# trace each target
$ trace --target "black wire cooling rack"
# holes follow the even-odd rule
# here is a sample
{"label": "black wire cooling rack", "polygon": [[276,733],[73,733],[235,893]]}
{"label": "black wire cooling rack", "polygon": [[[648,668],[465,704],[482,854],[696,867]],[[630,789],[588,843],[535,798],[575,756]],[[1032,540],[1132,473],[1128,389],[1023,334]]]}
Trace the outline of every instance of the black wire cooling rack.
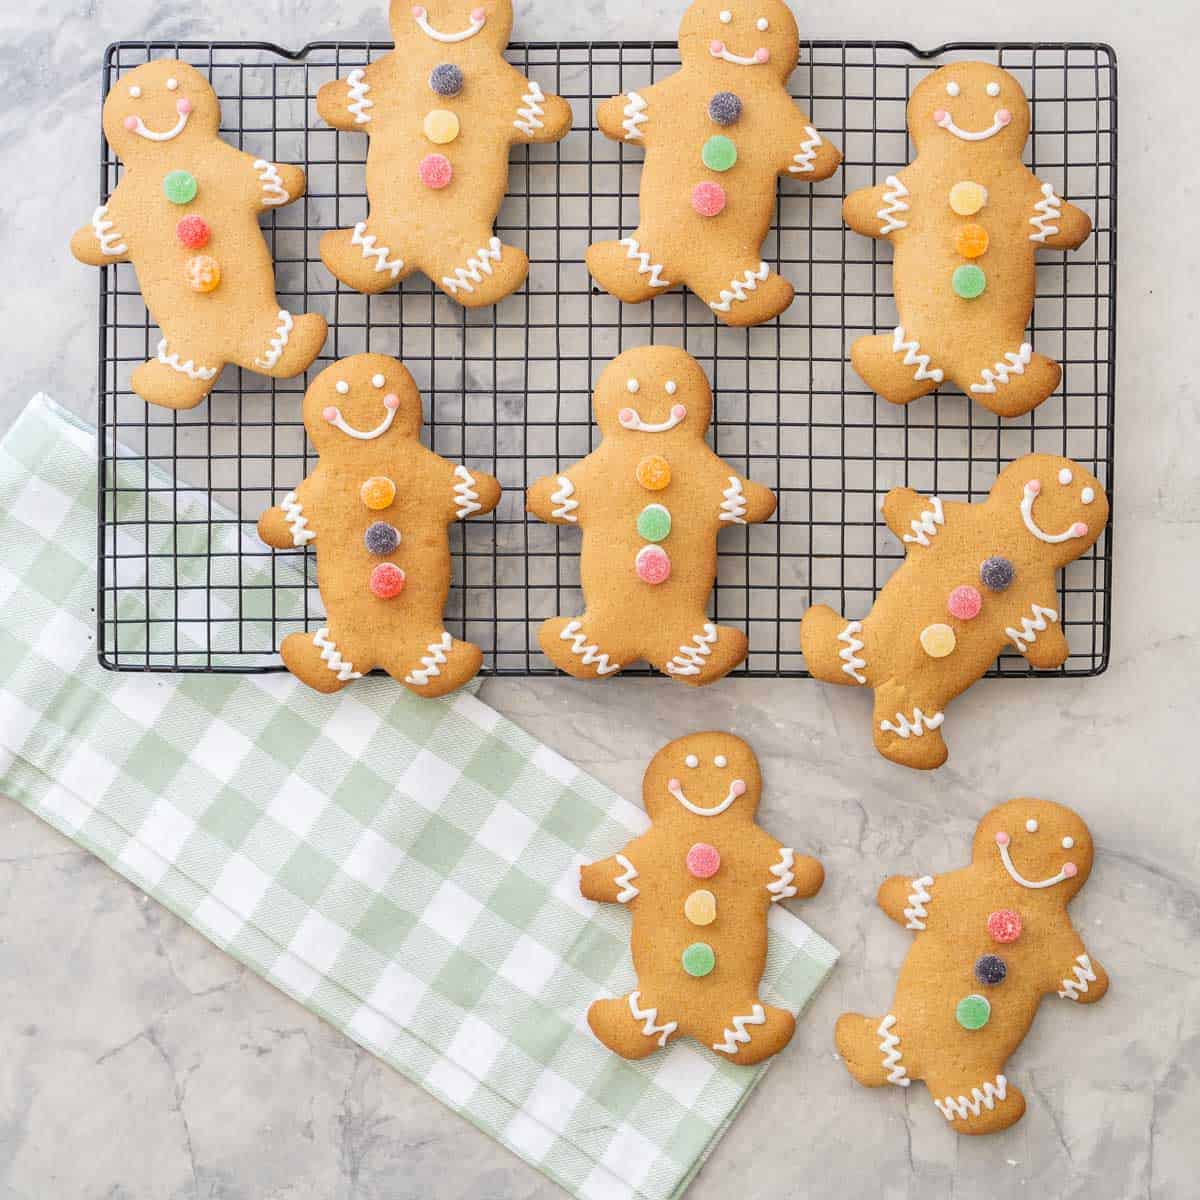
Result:
{"label": "black wire cooling rack", "polygon": [[[782,181],[778,219],[763,256],[796,284],[797,301],[777,322],[748,331],[720,327],[703,303],[681,292],[632,308],[594,290],[582,260],[590,242],[622,236],[636,226],[641,153],[605,139],[594,127],[597,102],[669,75],[680,63],[673,43],[514,44],[508,55],[523,72],[572,102],[576,129],[559,145],[518,148],[498,228],[504,240],[527,248],[533,265],[526,289],[491,310],[467,312],[415,277],[391,293],[369,298],[339,288],[318,259],[320,235],[363,218],[366,137],[327,130],[314,113],[318,87],[391,49],[384,43],[320,43],[295,53],[262,43],[121,42],[105,53],[104,92],[122,72],[153,58],[180,57],[207,73],[223,102],[223,136],[255,155],[307,167],[308,197],[267,217],[282,301],[291,311],[324,311],[332,328],[322,362],[369,350],[403,358],[423,389],[429,442],[437,452],[495,473],[507,490],[497,514],[453,529],[454,585],[446,627],[485,648],[488,674],[552,674],[535,641],[541,619],[578,613],[578,533],[526,520],[525,483],[573,462],[594,447],[590,388],[605,364],[625,349],[655,341],[684,346],[708,369],[717,394],[713,446],[734,466],[777,490],[781,507],[774,523],[723,534],[713,616],[748,629],[751,651],[741,675],[804,677],[797,624],[809,603],[826,601],[851,617],[865,613],[903,553],[877,516],[877,497],[898,484],[955,499],[982,499],[1004,464],[1032,450],[1066,454],[1090,468],[1112,492],[1116,253],[1117,69],[1107,45],[956,43],[925,52],[900,42],[807,42],[791,86],[813,121],[846,154],[843,170],[817,186]],[[180,415],[147,406],[129,389],[130,374],[158,345],[130,266],[102,271],[100,317],[99,649],[102,665],[120,671],[249,672],[280,669],[275,649],[288,632],[319,627],[323,612],[307,555],[273,555],[254,536],[256,519],[314,466],[299,414],[305,379],[275,382],[230,368],[203,406]],[[1004,423],[950,390],[899,410],[868,393],[847,364],[854,338],[895,326],[889,249],[843,228],[841,196],[880,179],[910,161],[904,103],[924,73],[962,57],[995,60],[1023,82],[1034,112],[1028,164],[1094,217],[1094,236],[1075,254],[1042,256],[1031,340],[1066,368],[1061,392],[1024,419]],[[1111,531],[1065,574],[1059,603],[1072,655],[1060,675],[1096,675],[1107,667],[1111,624]],[[121,167],[102,145],[101,193],[115,188]],[[1006,654],[993,674],[1028,676],[1026,660]]]}

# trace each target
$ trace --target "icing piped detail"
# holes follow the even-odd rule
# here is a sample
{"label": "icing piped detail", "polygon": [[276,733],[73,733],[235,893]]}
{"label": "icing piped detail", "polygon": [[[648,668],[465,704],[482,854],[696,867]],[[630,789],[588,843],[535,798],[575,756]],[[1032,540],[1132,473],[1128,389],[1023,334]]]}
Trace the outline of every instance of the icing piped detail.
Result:
{"label": "icing piped detail", "polygon": [[[1057,874],[1044,880],[1036,881],[1027,880],[1017,869],[1012,860],[1008,847],[1008,841],[1000,842],[1000,837],[1008,838],[1006,834],[997,834],[998,848],[1002,862],[1008,874],[1018,885],[1031,890],[1041,890],[1052,887],[1072,877],[1077,873],[1072,864],[1065,864],[1063,869]],[[1066,869],[1072,867],[1071,871]]]}
{"label": "icing piped detail", "polygon": [[308,521],[303,512],[303,507],[296,494],[292,491],[281,501],[281,508],[284,513],[291,533],[294,547],[301,548],[305,546],[316,538],[316,533],[308,527]]}
{"label": "icing piped detail", "polygon": [[982,1088],[973,1088],[970,1097],[963,1095],[956,1097],[948,1096],[943,1100],[934,1099],[935,1104],[949,1122],[956,1118],[965,1119],[969,1116],[979,1116],[982,1109],[992,1110],[997,1101],[1003,1101],[1006,1097],[1007,1081],[1005,1075],[998,1075],[994,1084],[990,1081],[984,1083]]}
{"label": "icing piped detail", "polygon": [[794,897],[797,893],[797,889],[793,885],[795,852],[793,848],[784,847],[779,850],[780,862],[770,867],[770,873],[776,877],[775,882],[767,884],[767,889],[771,894],[771,903],[776,903],[780,901]]}
{"label": "icing piped detail", "polygon": [[729,487],[723,491],[724,500],[721,505],[721,510],[719,520],[743,525],[747,523],[745,519],[748,509],[745,499],[743,486],[741,480],[735,476],[730,476],[729,481]]}
{"label": "icing piped detail", "polygon": [[430,24],[426,10],[419,6],[413,9],[414,18],[418,26],[427,36],[436,41],[450,44],[465,41],[473,37],[483,29],[486,23],[486,15],[482,9],[475,10],[471,15],[471,26],[459,32],[448,34],[440,31]]}
{"label": "icing piped detail", "polygon": [[359,68],[350,72],[347,78],[348,92],[348,100],[347,105],[348,111],[355,117],[355,123],[360,125],[368,123],[372,120],[372,115],[367,110],[373,107],[375,102],[367,97],[371,89],[365,78],[365,73],[363,69]]}
{"label": "icing piped detail", "polygon": [[740,1046],[750,1043],[751,1036],[746,1027],[750,1025],[761,1025],[766,1023],[765,1012],[762,1005],[756,1003],[749,1015],[732,1017],[733,1029],[724,1029],[724,1042],[712,1045],[715,1051],[732,1055],[737,1053]]}
{"label": "icing piped detail", "polygon": [[745,794],[746,788],[744,781],[736,779],[731,782],[726,798],[714,807],[704,808],[693,803],[686,797],[678,780],[673,779],[668,781],[668,791],[681,805],[694,815],[705,817],[713,817],[724,813],[741,795]]}
{"label": "icing piped detail", "polygon": [[290,197],[283,185],[281,177],[275,165],[264,159],[256,159],[253,165],[259,176],[262,190],[263,204],[272,207],[286,204],[290,201]]}
{"label": "icing piped detail", "polygon": [[449,632],[444,632],[440,641],[427,646],[428,655],[421,658],[421,667],[413,670],[405,679],[406,684],[421,687],[427,686],[431,678],[440,676],[440,667],[446,665],[449,653],[453,646],[453,640]]}
{"label": "icing piped detail", "polygon": [[314,644],[321,652],[321,658],[326,664],[331,672],[335,673],[340,682],[346,682],[361,679],[362,674],[354,670],[353,665],[343,659],[335,644],[330,638],[328,628],[323,628],[314,635]]}
{"label": "icing piped detail", "polygon": [[1029,532],[1041,541],[1050,544],[1059,544],[1086,536],[1088,532],[1087,526],[1081,523],[1076,523],[1063,533],[1055,535],[1048,534],[1039,527],[1033,517],[1033,508],[1041,490],[1041,483],[1035,480],[1026,484],[1023,498],[1020,507],[1024,523]]}
{"label": "icing piped detail", "polygon": [[102,253],[108,256],[115,257],[127,253],[127,246],[121,234],[115,230],[114,222],[108,218],[108,211],[107,206],[100,206],[94,211],[91,222],[94,233]]}
{"label": "icing piped detail", "polygon": [[722,43],[715,43],[709,48],[712,57],[720,59],[733,65],[750,66],[763,65],[769,61],[769,57],[760,57],[761,51],[752,57],[741,56],[730,52]]}
{"label": "icing piped detail", "polygon": [[894,733],[905,741],[911,736],[921,737],[928,731],[936,730],[944,723],[945,717],[944,712],[938,712],[931,717],[924,714],[920,707],[915,707],[911,720],[902,712],[896,713],[896,724],[886,720],[880,723],[881,731]]}
{"label": "icing piped detail", "polygon": [[619,420],[623,428],[634,432],[653,433],[670,432],[686,419],[686,408],[682,405],[678,405],[673,408],[670,416],[666,421],[659,423],[648,423],[644,421],[636,410],[631,408],[623,409],[619,416]]}
{"label": "icing piped detail", "polygon": [[178,353],[168,353],[168,344],[165,338],[159,341],[157,352],[157,359],[162,364],[181,374],[185,375],[194,382],[205,381],[210,381],[218,375],[218,369],[196,365],[193,359],[181,361]]}
{"label": "icing piped detail", "polygon": [[1007,352],[1005,356],[1006,362],[997,362],[994,369],[985,369],[982,373],[983,383],[971,384],[971,392],[977,394],[996,394],[998,384],[1003,385],[1009,383],[1011,375],[1022,376],[1025,372],[1025,367],[1032,361],[1033,349],[1031,344],[1024,342],[1017,353]]}
{"label": "icing piped detail", "polygon": [[1044,245],[1048,238],[1059,232],[1059,227],[1050,222],[1062,219],[1062,200],[1056,194],[1052,185],[1044,182],[1041,189],[1043,199],[1035,204],[1035,216],[1028,221],[1038,231],[1030,235],[1030,240]]}
{"label": "icing piped detail", "polygon": [[[385,404],[386,414],[380,425],[373,429],[365,431],[359,430],[350,425],[336,408],[326,411],[325,419],[342,433],[354,439],[364,441],[371,441],[380,437],[389,430],[395,418],[396,408]],[[330,417],[329,412],[335,414]]]}
{"label": "icing piped detail", "polygon": [[931,899],[931,894],[928,889],[932,887],[935,881],[929,876],[923,876],[910,881],[910,885],[913,890],[908,897],[909,906],[903,910],[906,918],[906,928],[923,932],[926,928],[925,919],[928,915],[928,910],[925,906]]}
{"label": "icing piped detail", "polygon": [[551,495],[551,502],[558,506],[552,512],[552,517],[574,523],[578,523],[578,518],[575,513],[579,506],[579,502],[573,498],[576,490],[571,480],[565,476],[558,476],[559,489]]}
{"label": "icing piped detail", "polygon": [[939,368],[930,369],[931,356],[920,353],[920,345],[916,339],[906,341],[903,326],[897,326],[894,331],[893,352],[898,353],[904,352],[905,356],[903,360],[904,365],[917,368],[913,378],[916,382],[931,380],[940,384],[944,379],[944,372]]}
{"label": "icing piped detail", "polygon": [[628,102],[624,110],[624,116],[623,127],[626,131],[625,141],[631,141],[645,140],[641,128],[648,120],[647,110],[648,104],[644,97],[638,92],[632,91],[627,94]]}
{"label": "icing piped detail", "polygon": [[867,681],[866,676],[862,673],[867,664],[858,654],[864,647],[864,642],[857,636],[863,632],[863,624],[858,621],[852,621],[838,636],[837,640],[844,643],[845,648],[838,653],[843,662],[842,671],[851,677],[860,685],[865,685]]}
{"label": "icing piped detail", "polygon": [[930,497],[931,508],[920,513],[919,517],[911,522],[912,534],[903,536],[903,542],[916,544],[926,548],[931,545],[930,538],[936,536],[940,527],[945,526],[944,503],[937,497]]}
{"label": "icing piped detail", "polygon": [[1077,1001],[1080,995],[1088,992],[1090,983],[1096,982],[1097,977],[1091,965],[1090,958],[1087,954],[1082,954],[1076,957],[1076,965],[1073,969],[1074,979],[1063,979],[1063,988],[1056,993],[1061,998]]}
{"label": "icing piped detail", "polygon": [[693,640],[694,645],[684,645],[679,648],[679,653],[666,664],[666,673],[682,676],[693,676],[699,674],[706,658],[711,655],[713,647],[718,639],[717,626],[706,622],[702,633],[694,635]]}
{"label": "icing piped detail", "polygon": [[405,266],[404,261],[398,257],[392,259],[389,247],[378,245],[375,234],[367,234],[367,222],[359,222],[354,227],[351,244],[362,248],[362,258],[367,259],[375,258],[375,271],[389,271],[394,281],[398,279]]}
{"label": "icing piped detail", "polygon": [[804,127],[809,139],[802,143],[800,152],[793,157],[793,164],[789,166],[789,172],[793,174],[811,173],[814,169],[813,164],[823,140],[817,130],[810,125]]}
{"label": "icing piped detail", "polygon": [[[140,116],[135,116],[127,119],[126,128],[147,140],[160,143],[170,141],[180,135],[186,127],[192,110],[190,106],[185,110],[180,106],[178,119],[174,127],[164,132],[156,132],[147,128]],[[179,106],[186,105],[188,101],[180,100]]]}
{"label": "icing piped detail", "polygon": [[729,313],[733,304],[746,301],[751,293],[756,291],[759,283],[767,280],[770,273],[769,265],[764,260],[757,271],[747,270],[743,278],[735,278],[731,283],[731,290],[721,290],[719,301],[709,304],[714,311]]}
{"label": "icing piped detail", "polygon": [[453,296],[461,290],[471,295],[474,291],[474,284],[482,284],[484,276],[492,276],[494,271],[493,263],[499,263],[502,255],[502,243],[498,237],[491,237],[489,246],[478,249],[477,256],[469,259],[464,267],[456,268],[453,277],[445,276],[442,281]]}
{"label": "icing piped detail", "polygon": [[660,1048],[665,1047],[668,1040],[678,1027],[678,1022],[669,1021],[661,1025],[657,1025],[658,1013],[657,1008],[643,1009],[639,1007],[641,991],[636,991],[629,994],[628,1000],[631,1013],[635,1020],[644,1022],[642,1030],[644,1036],[651,1037],[661,1033],[658,1043]]}
{"label": "icing piped detail", "polygon": [[620,240],[620,244],[628,249],[627,258],[632,261],[639,262],[638,273],[651,276],[649,283],[651,287],[662,288],[669,288],[674,285],[662,278],[664,267],[660,264],[652,263],[650,255],[640,249],[639,243],[632,236]]}
{"label": "icing piped detail", "polygon": [[529,92],[522,96],[525,106],[517,109],[518,116],[513,125],[527,137],[533,138],[537,130],[545,129],[545,124],[541,119],[545,114],[543,103],[546,97],[540,85],[531,79]]}
{"label": "icing piped detail", "polygon": [[559,635],[560,640],[572,642],[571,652],[581,657],[583,665],[596,666],[597,673],[601,676],[611,674],[619,670],[619,666],[611,663],[608,655],[599,651],[599,647],[595,644],[588,645],[586,636],[581,632],[582,622],[576,620],[568,623]]}
{"label": "icing piped detail", "polygon": [[475,481],[474,477],[464,465],[455,466],[454,476],[461,481],[454,486],[453,490],[457,500],[456,516],[460,519],[464,519],[480,511],[482,506],[479,502],[479,494],[474,488]]}
{"label": "icing piped detail", "polygon": [[1047,621],[1057,622],[1059,618],[1055,610],[1034,603],[1032,607],[1032,617],[1026,616],[1022,618],[1022,626],[1020,630],[1011,627],[1005,628],[1005,634],[1014,644],[1019,652],[1025,653],[1029,645],[1036,642],[1038,633],[1045,632],[1048,627]]}
{"label": "icing piped detail", "polygon": [[639,877],[639,873],[629,859],[624,854],[614,855],[619,865],[624,869],[624,874],[614,877],[614,883],[622,889],[618,894],[617,899],[619,903],[627,903],[639,895],[641,891],[631,882]]}
{"label": "icing piped detail", "polygon": [[900,1049],[900,1037],[892,1032],[898,1018],[890,1014],[883,1019],[876,1032],[882,1039],[878,1047],[883,1054],[882,1065],[888,1073],[887,1081],[897,1086],[907,1087],[911,1086],[911,1081],[908,1077],[906,1068],[902,1064],[902,1055]]}
{"label": "icing piped detail", "polygon": [[880,235],[885,236],[897,230],[907,228],[907,221],[899,218],[895,214],[910,211],[910,206],[903,200],[911,193],[896,175],[890,175],[885,179],[889,189],[884,192],[884,207],[879,210],[876,215],[883,223],[880,230]]}
{"label": "icing piped detail", "polygon": [[267,352],[260,358],[256,359],[254,365],[262,370],[269,371],[276,367],[287,345],[294,326],[294,320],[291,314],[285,310],[280,310],[278,314],[278,325],[275,333],[269,341]]}
{"label": "icing piped detail", "polygon": [[1006,119],[1002,119],[1002,115],[1008,111],[1003,109],[996,112],[992,125],[983,130],[975,131],[964,130],[955,123],[949,112],[943,112],[940,119],[935,120],[936,124],[947,131],[960,140],[971,142],[984,141],[989,139],[1005,128],[1011,121],[1011,115]]}

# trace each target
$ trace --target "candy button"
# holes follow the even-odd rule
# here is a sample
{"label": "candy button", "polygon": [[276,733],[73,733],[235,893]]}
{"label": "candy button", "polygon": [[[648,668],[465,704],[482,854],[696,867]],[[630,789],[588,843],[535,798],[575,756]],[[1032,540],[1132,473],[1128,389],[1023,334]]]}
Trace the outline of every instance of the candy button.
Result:
{"label": "candy button", "polygon": [[435,67],[431,73],[429,80],[430,87],[436,93],[443,96],[450,97],[459,95],[463,89],[464,83],[463,72],[456,64],[444,63]]}
{"label": "candy button", "polygon": [[381,563],[374,568],[370,577],[370,591],[378,598],[386,600],[393,599],[403,591],[406,583],[405,572],[393,563]]}
{"label": "candy button", "polygon": [[651,455],[643,459],[638,465],[635,472],[637,481],[644,489],[651,491],[661,491],[668,487],[671,481],[671,471],[670,466],[666,459],[657,455]]}
{"label": "candy button", "polygon": [[1018,913],[1011,910],[1000,910],[990,914],[987,920],[987,930],[992,939],[998,943],[1007,944],[1017,941],[1022,932],[1022,920]]}
{"label": "candy button", "polygon": [[440,154],[431,154],[422,159],[419,165],[419,176],[424,185],[433,190],[441,190],[449,185],[453,177],[453,168],[448,158]]}
{"label": "candy button", "polygon": [[429,141],[439,145],[443,145],[452,142],[458,137],[460,130],[460,124],[458,116],[454,113],[444,109],[436,109],[427,114],[424,121],[424,132]]}
{"label": "candy button", "polygon": [[702,942],[698,942],[691,945],[684,950],[681,961],[685,972],[695,978],[701,978],[710,974],[715,966],[715,954],[711,946]]}
{"label": "candy button", "polygon": [[737,163],[738,155],[735,143],[723,135],[716,135],[707,140],[703,148],[702,157],[705,166],[714,171],[723,172],[730,170]]}
{"label": "candy button", "polygon": [[982,256],[987,252],[990,240],[989,234],[981,226],[974,224],[967,224],[958,230],[955,243],[957,252],[962,256],[969,259],[974,259]]}
{"label": "candy button", "polygon": [[188,259],[185,265],[185,277],[189,288],[195,292],[207,294],[217,290],[221,281],[221,267],[216,259],[207,255],[197,255]]}
{"label": "candy button", "polygon": [[691,893],[685,901],[684,912],[688,921],[697,926],[708,926],[715,920],[717,907],[715,895],[707,890],[698,890]]}
{"label": "candy button", "polygon": [[1014,567],[1010,560],[1002,557],[993,557],[988,559],[981,565],[980,572],[981,581],[989,590],[1000,592],[1007,590],[1013,582],[1015,575]]}
{"label": "candy button", "polygon": [[727,200],[725,190],[718,184],[711,182],[705,182],[696,185],[693,190],[691,200],[693,209],[700,215],[706,217],[715,217],[725,210]]}
{"label": "candy button", "polygon": [[671,574],[671,563],[668,554],[660,546],[645,546],[638,554],[635,561],[635,568],[638,576],[642,581],[652,585],[658,585],[667,581]]}
{"label": "candy button", "polygon": [[967,585],[955,588],[951,593],[948,602],[948,608],[950,615],[960,620],[969,621],[978,616],[982,607],[982,597],[978,590]]}
{"label": "candy button", "polygon": [[211,235],[210,227],[205,220],[198,216],[188,216],[181,219],[177,226],[177,238],[183,246],[189,249],[198,250],[204,248],[209,242]]}
{"label": "candy button", "polygon": [[949,204],[953,211],[961,216],[971,216],[977,213],[987,204],[988,198],[987,189],[981,185],[972,181],[962,181],[955,184],[951,189],[949,195]]}
{"label": "candy button", "polygon": [[694,878],[703,879],[709,879],[716,875],[720,868],[721,856],[716,848],[706,843],[697,843],[691,847],[686,857],[686,866],[688,871]]}
{"label": "candy button", "polygon": [[710,119],[719,125],[726,127],[736,124],[740,120],[743,110],[742,102],[739,97],[730,92],[722,92],[715,95],[710,101],[708,110]]}
{"label": "candy button", "polygon": [[647,541],[656,543],[664,541],[670,534],[672,526],[672,519],[669,510],[661,504],[652,504],[644,508],[637,519],[637,530],[640,536]]}
{"label": "candy button", "polygon": [[379,557],[385,557],[395,552],[401,541],[401,536],[398,530],[390,524],[383,522],[375,522],[367,529],[364,535],[364,543],[368,552]]}
{"label": "candy button", "polygon": [[997,986],[1005,980],[1007,972],[1007,968],[1003,959],[996,955],[989,954],[978,958],[974,968],[974,973],[977,980],[982,983],[989,986]]}
{"label": "candy button", "polygon": [[396,494],[396,485],[392,480],[386,477],[373,477],[364,482],[360,490],[360,496],[365,506],[374,511],[379,511],[388,508],[394,501]]}
{"label": "candy button", "polygon": [[178,205],[185,205],[194,200],[198,192],[198,183],[194,176],[187,171],[175,170],[166,175],[163,182],[163,189],[166,196],[171,203]]}
{"label": "candy button", "polygon": [[984,1027],[990,1018],[991,1006],[986,997],[976,994],[972,994],[961,999],[956,1006],[955,1014],[958,1024],[966,1030],[975,1031]]}
{"label": "candy button", "polygon": [[920,640],[922,647],[931,658],[938,659],[948,657],[956,648],[956,636],[952,628],[943,624],[935,624],[927,627],[920,633]]}
{"label": "candy button", "polygon": [[955,293],[961,298],[968,300],[976,299],[984,293],[987,283],[986,276],[981,268],[973,264],[968,264],[957,267],[952,277],[952,286]]}

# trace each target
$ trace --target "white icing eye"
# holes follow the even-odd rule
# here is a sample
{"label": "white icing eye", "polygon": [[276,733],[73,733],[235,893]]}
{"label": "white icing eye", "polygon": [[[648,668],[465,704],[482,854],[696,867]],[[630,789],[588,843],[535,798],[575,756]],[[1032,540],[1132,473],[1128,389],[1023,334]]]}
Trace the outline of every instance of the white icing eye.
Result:
{"label": "white icing eye", "polygon": [[1058,479],[1059,483],[1064,486],[1067,486],[1071,484],[1073,480],[1073,474],[1070,469],[1064,468],[1059,472]]}
{"label": "white icing eye", "polygon": [[996,97],[1000,95],[1001,88],[998,82],[993,81],[987,84],[986,90],[988,95],[992,97]]}
{"label": "white icing eye", "polygon": [[960,95],[961,89],[959,83],[951,81],[947,86],[946,90],[948,95],[952,97],[956,97]]}
{"label": "white icing eye", "polygon": [[674,396],[678,390],[678,386],[676,381],[670,380],[665,383],[665,389],[668,395]]}
{"label": "white icing eye", "polygon": [[1074,839],[1069,836],[1063,838],[1061,844],[1063,849],[1069,850],[1073,848],[1075,844]]}
{"label": "white icing eye", "polygon": [[168,90],[173,92],[179,89],[179,85],[178,80],[173,77],[168,80],[166,86]]}
{"label": "white icing eye", "polygon": [[1032,818],[1027,820],[1025,826],[1028,832],[1033,833],[1037,832],[1039,826],[1037,820]]}
{"label": "white icing eye", "polygon": [[1090,487],[1086,487],[1083,491],[1081,495],[1082,502],[1086,505],[1090,505],[1095,501],[1096,495],[1095,490]]}
{"label": "white icing eye", "polygon": [[349,383],[345,381],[338,381],[336,385],[336,391],[341,395],[345,395],[349,393],[350,389]]}
{"label": "white icing eye", "polygon": [[767,32],[770,28],[768,19],[764,17],[761,17],[757,20],[756,25],[757,29],[761,32]]}
{"label": "white icing eye", "polygon": [[720,21],[724,24],[730,24],[733,18],[732,13],[728,10],[723,10],[719,15]]}
{"label": "white icing eye", "polygon": [[377,389],[381,389],[385,386],[386,380],[384,375],[380,374],[375,374],[372,379],[372,385]]}
{"label": "white icing eye", "polygon": [[699,767],[699,760],[697,756],[693,754],[689,754],[685,759],[685,765],[689,768],[693,769]]}
{"label": "white icing eye", "polygon": [[714,759],[714,765],[718,768],[724,768],[729,764],[725,755],[717,755]]}
{"label": "white icing eye", "polygon": [[627,390],[632,394],[638,393],[640,389],[640,382],[636,379],[630,379],[627,383]]}
{"label": "white icing eye", "polygon": [[142,96],[142,91],[141,87],[137,85],[132,85],[129,90],[129,95],[136,100]]}

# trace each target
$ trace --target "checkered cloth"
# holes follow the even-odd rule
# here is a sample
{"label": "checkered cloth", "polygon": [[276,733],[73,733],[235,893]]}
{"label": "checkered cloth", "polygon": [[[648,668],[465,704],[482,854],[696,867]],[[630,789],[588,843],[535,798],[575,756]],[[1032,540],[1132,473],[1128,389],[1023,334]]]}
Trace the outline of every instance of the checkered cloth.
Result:
{"label": "checkered cloth", "polygon": [[[604,857],[646,828],[646,815],[465,692],[440,703],[417,700],[387,680],[366,680],[332,701],[283,676],[165,676],[108,674],[96,664],[93,629],[96,477],[94,434],[39,396],[0,445],[0,788],[105,862],[252,969],[416,1082],[578,1197],[655,1200],[680,1195],[763,1074],[684,1041],[638,1065],[619,1060],[592,1038],[584,1017],[591,999],[632,989],[627,913],[580,898],[578,864]],[[837,958],[835,950],[788,912],[773,910],[764,997],[797,1013]],[[172,492],[151,498],[152,517],[172,521]]]}

